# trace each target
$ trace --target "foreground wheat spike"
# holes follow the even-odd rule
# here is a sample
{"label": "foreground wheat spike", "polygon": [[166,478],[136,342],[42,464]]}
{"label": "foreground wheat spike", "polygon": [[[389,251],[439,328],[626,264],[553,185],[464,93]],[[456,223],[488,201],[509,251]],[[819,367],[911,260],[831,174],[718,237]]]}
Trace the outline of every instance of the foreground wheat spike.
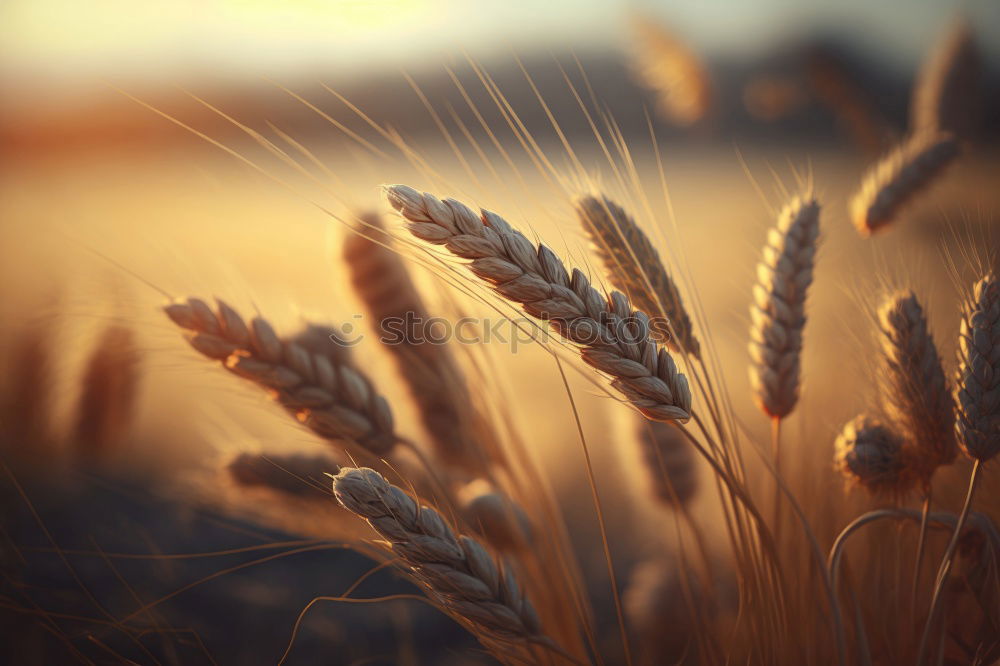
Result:
{"label": "foreground wheat spike", "polygon": [[970,458],[982,462],[990,460],[1000,452],[1000,284],[995,273],[990,273],[975,284],[972,300],[963,318],[960,337],[960,367],[957,380],[958,398],[957,430],[960,445]]}
{"label": "foreground wheat spike", "polygon": [[[392,449],[396,442],[391,411],[385,399],[375,392],[370,381],[348,362],[332,352],[320,353],[292,340],[282,341],[267,321],[257,316],[248,326],[235,310],[220,300],[215,312],[202,300],[191,298],[165,307],[165,311],[174,323],[186,331],[189,344],[205,357],[223,362],[230,371],[268,390],[274,399],[295,415],[297,419],[323,438],[338,441],[355,442],[375,455],[383,455]],[[315,338],[315,332],[305,332]]]}
{"label": "foreground wheat spike", "polygon": [[580,346],[584,362],[613,377],[612,385],[624,394],[631,404],[651,420],[685,422],[690,416],[691,396],[685,376],[679,372],[669,353],[650,339],[648,314],[632,309],[627,298],[617,291],[603,298],[580,270],[574,269],[571,277],[560,260],[547,246],[534,244],[497,214],[483,210],[480,216],[463,204],[452,199],[441,200],[403,185],[387,186],[389,202],[408,220],[408,229],[418,238],[447,248],[452,254],[471,261],[468,267],[503,297],[520,305],[530,315],[546,321],[559,334]]}
{"label": "foreground wheat spike", "polygon": [[303,497],[328,498],[325,474],[333,474],[339,471],[340,466],[328,456],[295,454],[287,455],[242,453],[231,461],[227,467],[230,476],[238,485],[250,487],[265,487],[284,494]]}
{"label": "foreground wheat spike", "polygon": [[427,327],[431,317],[400,255],[391,248],[392,238],[385,232],[379,215],[365,215],[361,226],[344,240],[343,255],[350,272],[351,282],[376,325],[383,342],[396,361],[398,369],[419,409],[420,418],[434,445],[438,457],[446,463],[459,466],[472,473],[482,472],[485,457],[478,451],[468,428],[475,417],[475,410],[469,399],[469,389],[449,347],[436,341],[428,341],[426,337],[433,334]]}
{"label": "foreground wheat spike", "polygon": [[750,330],[751,381],[758,404],[771,418],[783,418],[792,411],[798,400],[800,380],[800,357],[802,346],[807,290],[812,281],[819,231],[820,206],[814,198],[807,195],[794,197],[781,212],[776,226],[769,232],[762,259],[757,268],[757,283],[754,287]]}
{"label": "foreground wheat spike", "polygon": [[93,462],[114,452],[126,434],[133,418],[139,379],[140,356],[131,329],[114,324],[103,331],[92,354],[88,360],[81,382],[81,390],[74,433],[74,444],[84,461]]}
{"label": "foreground wheat spike", "polygon": [[982,66],[980,54],[969,25],[964,21],[956,21],[945,30],[923,64],[914,87],[910,113],[911,129],[915,131],[948,131],[960,134],[970,128],[976,114],[977,98]]}
{"label": "foreground wheat spike", "polygon": [[365,519],[387,542],[388,548],[397,555],[436,602],[459,622],[474,629],[488,647],[515,648],[526,642],[551,643],[542,632],[538,617],[531,603],[522,594],[511,572],[498,564],[478,542],[466,536],[456,534],[436,510],[419,504],[402,490],[386,481],[379,473],[367,468],[343,468],[333,480],[333,491],[339,502],[347,509]]}
{"label": "foreground wheat spike", "polygon": [[697,468],[692,447],[679,428],[669,424],[647,422],[640,424],[639,436],[643,461],[649,475],[654,496],[658,501],[667,506],[676,507],[687,505],[697,493],[698,487]]}
{"label": "foreground wheat spike", "polygon": [[895,220],[901,209],[919,193],[930,185],[959,155],[960,147],[956,139],[950,134],[933,131],[915,133],[886,155],[865,174],[860,187],[850,204],[852,219],[860,234],[866,237],[880,230]]}
{"label": "foreground wheat spike", "polygon": [[886,298],[877,312],[884,368],[880,375],[881,393],[886,414],[912,449],[909,460],[926,485],[937,467],[953,462],[958,452],[955,437],[955,422],[954,403],[933,338],[930,333],[922,307],[913,292],[898,292]]}
{"label": "foreground wheat spike", "polygon": [[899,496],[909,490],[914,479],[911,466],[907,461],[902,438],[888,426],[868,416],[858,416],[847,423],[835,442],[835,462],[837,467],[846,478],[860,485],[873,494],[887,493]]}
{"label": "foreground wheat spike", "polygon": [[696,358],[700,358],[700,347],[677,287],[667,271],[651,241],[628,213],[614,201],[603,196],[582,196],[574,202],[578,216],[615,288],[626,294],[637,308],[653,317],[665,317],[670,329],[653,324],[650,332],[675,351],[688,353]]}

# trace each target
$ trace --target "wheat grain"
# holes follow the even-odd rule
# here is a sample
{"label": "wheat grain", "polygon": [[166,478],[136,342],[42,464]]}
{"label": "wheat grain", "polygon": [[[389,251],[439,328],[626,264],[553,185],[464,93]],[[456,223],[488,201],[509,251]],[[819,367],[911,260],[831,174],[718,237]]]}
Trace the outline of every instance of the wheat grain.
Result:
{"label": "wheat grain", "polygon": [[[511,571],[498,562],[474,539],[456,534],[435,509],[421,505],[399,488],[389,483],[378,472],[365,468],[343,468],[333,481],[334,495],[344,507],[365,519],[387,543],[388,548],[401,559],[413,576],[442,608],[460,622],[474,630],[487,646],[495,649],[522,649],[528,643],[548,643],[532,604],[524,597]],[[506,660],[502,652],[496,656]]]}
{"label": "wheat grain", "polygon": [[972,299],[963,318],[960,337],[960,366],[956,383],[958,391],[957,429],[959,442],[964,452],[972,459],[983,462],[990,460],[1000,452],[1000,283],[994,273],[989,273],[974,286]]}
{"label": "wheat grain", "polygon": [[[700,357],[700,347],[678,289],[649,239],[631,216],[619,205],[607,197],[582,196],[575,201],[578,217],[594,246],[596,253],[604,265],[613,286],[627,295],[635,307],[653,317],[651,332],[658,341],[664,342],[675,351],[684,351],[696,358]],[[660,317],[667,319],[667,327],[658,326]]]}
{"label": "wheat grain", "polygon": [[409,231],[422,240],[446,247],[452,254],[472,261],[468,266],[473,273],[490,284],[503,297],[521,305],[528,314],[548,322],[559,334],[580,346],[584,362],[613,377],[612,383],[639,411],[652,420],[685,421],[689,418],[691,397],[685,376],[679,372],[667,350],[657,346],[650,340],[648,315],[632,309],[626,297],[617,291],[603,298],[580,270],[574,269],[571,277],[557,256],[544,245],[534,245],[500,216],[485,210],[479,216],[461,202],[450,199],[442,201],[433,196],[402,185],[387,186],[389,202],[408,220]]}
{"label": "wheat grain", "polygon": [[910,123],[912,131],[948,131],[960,134],[969,130],[976,116],[981,68],[981,57],[969,25],[963,21],[956,21],[944,31],[924,62],[914,86],[910,112]]}
{"label": "wheat grain", "polygon": [[688,504],[698,491],[697,469],[692,447],[679,428],[669,424],[648,422],[640,424],[639,436],[643,460],[651,481],[651,488],[656,499],[667,506],[678,507]]}
{"label": "wheat grain", "polygon": [[911,488],[914,477],[911,472],[913,467],[907,461],[902,438],[888,426],[867,416],[858,416],[846,424],[835,442],[835,465],[845,477],[876,494],[885,492],[901,495]]}
{"label": "wheat grain", "polygon": [[798,400],[800,384],[800,357],[802,346],[807,291],[812,279],[819,232],[820,205],[812,196],[797,196],[790,201],[781,212],[776,226],[770,230],[757,271],[757,283],[754,288],[750,330],[751,382],[758,405],[772,418],[783,418],[791,412]]}
{"label": "wheat grain", "polygon": [[954,431],[954,404],[933,338],[930,333],[922,307],[913,293],[901,292],[886,297],[878,312],[881,346],[884,369],[879,373],[883,406],[886,415],[906,442],[913,447],[909,461],[917,467],[916,471],[927,483],[938,466],[950,464],[958,454]]}
{"label": "wheat grain", "polygon": [[377,215],[366,215],[361,226],[344,241],[343,256],[350,272],[351,282],[364,304],[386,347],[395,359],[397,367],[419,409],[419,415],[439,457],[443,462],[461,467],[473,474],[483,473],[485,454],[477,448],[468,428],[476,418],[466,381],[447,345],[428,339],[434,332],[429,329],[431,317],[401,257],[389,246],[392,242]]}
{"label": "wheat grain", "polygon": [[81,392],[78,404],[73,443],[81,457],[88,462],[94,462],[111,454],[118,448],[130,425],[133,417],[139,378],[139,356],[132,331],[124,326],[112,325],[101,334],[88,361],[81,380]]}
{"label": "wheat grain", "polygon": [[195,350],[208,358],[222,361],[230,371],[268,390],[272,397],[315,433],[329,440],[355,442],[373,454],[382,455],[391,450],[396,442],[391,411],[385,399],[376,393],[370,381],[348,362],[335,362],[333,355],[314,352],[295,342],[281,340],[267,321],[256,316],[248,327],[238,313],[222,301],[218,301],[217,313],[201,300],[192,298],[186,301],[168,305],[164,311],[177,325],[186,330],[188,341]]}
{"label": "wheat grain", "polygon": [[960,145],[951,134],[936,132],[921,132],[911,136],[886,155],[865,174],[860,187],[850,204],[852,218],[857,229],[865,237],[882,229],[895,220],[901,209],[919,193],[930,185],[959,155]]}
{"label": "wheat grain", "polygon": [[319,498],[328,497],[326,474],[335,474],[340,471],[340,466],[328,456],[295,454],[289,455],[268,455],[244,453],[236,457],[226,467],[232,479],[241,486],[256,487],[264,487],[289,495]]}

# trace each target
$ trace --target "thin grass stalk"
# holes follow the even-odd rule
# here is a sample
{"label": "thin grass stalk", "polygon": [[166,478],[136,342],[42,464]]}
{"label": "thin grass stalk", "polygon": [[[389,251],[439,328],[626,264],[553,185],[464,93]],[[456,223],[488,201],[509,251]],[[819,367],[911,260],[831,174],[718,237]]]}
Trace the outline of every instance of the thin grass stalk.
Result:
{"label": "thin grass stalk", "polygon": [[977,458],[974,463],[965,500],[953,533],[947,547],[938,571],[926,622],[922,633],[917,655],[916,666],[924,666],[927,647],[940,606],[942,592],[952,567],[954,556],[962,530],[968,517],[976,488],[981,476],[981,472],[983,461]]}

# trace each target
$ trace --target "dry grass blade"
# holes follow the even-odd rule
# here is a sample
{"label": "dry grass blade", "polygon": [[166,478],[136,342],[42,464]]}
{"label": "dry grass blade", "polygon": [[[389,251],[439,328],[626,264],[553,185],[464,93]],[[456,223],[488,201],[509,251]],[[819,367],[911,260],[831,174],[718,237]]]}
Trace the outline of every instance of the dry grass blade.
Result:
{"label": "dry grass blade", "polygon": [[858,191],[850,203],[852,218],[857,229],[864,236],[868,236],[880,230],[895,220],[901,209],[919,193],[930,185],[959,155],[960,147],[956,139],[950,134],[934,132],[921,132],[910,137],[883,158],[867,172]]}
{"label": "dry grass blade", "polygon": [[452,254],[471,261],[470,270],[493,287],[502,297],[519,304],[530,315],[545,321],[562,336],[580,346],[584,362],[613,377],[612,383],[639,411],[652,420],[685,421],[689,418],[691,397],[685,376],[679,372],[667,350],[659,347],[650,339],[648,314],[633,309],[625,296],[616,291],[603,298],[580,270],[574,269],[571,277],[559,258],[544,245],[535,245],[494,212],[484,211],[479,215],[463,204],[452,199],[443,200],[402,185],[387,187],[389,202],[407,219],[410,232],[425,241],[446,247]]}
{"label": "dry grass blade", "polygon": [[964,136],[969,132],[976,119],[982,66],[981,57],[969,25],[963,21],[956,21],[944,32],[929,54],[921,69],[914,87],[910,113],[911,129],[915,131],[949,131]]}
{"label": "dry grass blade", "polygon": [[[392,449],[397,441],[388,404],[374,389],[370,381],[349,363],[333,352],[319,353],[292,340],[282,341],[267,321],[259,317],[253,319],[248,326],[236,311],[219,300],[216,312],[203,301],[191,298],[186,301],[168,305],[164,311],[176,324],[187,332],[187,339],[193,348],[207,358],[222,361],[227,369],[269,391],[272,397],[318,435],[329,440],[355,442],[374,455],[383,455]],[[314,343],[315,333],[307,329],[306,334]]]}
{"label": "dry grass blade", "polygon": [[990,273],[975,285],[972,301],[963,318],[960,337],[960,367],[956,384],[958,391],[957,429],[961,446],[968,457],[984,463],[1000,453],[1000,285],[995,274]]}
{"label": "dry grass blade", "polygon": [[913,293],[900,292],[889,296],[879,308],[878,317],[884,371],[879,373],[883,406],[887,416],[912,449],[908,462],[915,467],[915,471],[927,484],[937,467],[952,463],[958,452],[954,432],[954,404],[933,338],[930,333],[922,307]]}
{"label": "dry grass blade", "polygon": [[86,462],[94,462],[113,453],[127,432],[133,417],[139,378],[140,355],[136,347],[132,331],[126,327],[114,325],[107,328],[101,335],[87,363],[81,382],[81,392],[77,409],[77,418],[74,430],[74,443],[81,458]]}
{"label": "dry grass blade", "polygon": [[640,424],[639,434],[642,458],[648,472],[654,497],[664,505],[675,507],[686,505],[698,492],[698,478],[693,449],[679,428],[669,424],[648,422]]}
{"label": "dry grass blade", "polygon": [[706,69],[697,56],[664,26],[646,18],[638,17],[633,20],[633,32],[636,38],[636,51],[633,58],[632,66],[636,80],[656,94],[658,109],[665,118],[679,126],[691,126],[705,118],[711,109],[713,98],[711,82]]}
{"label": "dry grass blade", "polygon": [[530,601],[524,597],[511,571],[498,562],[474,539],[456,534],[436,510],[419,504],[401,489],[389,483],[378,472],[365,468],[344,468],[333,480],[334,495],[345,508],[365,519],[387,543],[389,549],[405,564],[407,569],[441,607],[463,625],[470,628],[501,661],[531,660],[531,644],[555,646],[543,633],[538,617]]}
{"label": "dry grass blade", "polygon": [[887,425],[866,416],[858,416],[846,424],[835,443],[835,463],[840,472],[850,481],[858,484],[874,494],[885,493],[900,496],[910,489],[915,478],[911,465],[907,462],[903,439]]}
{"label": "dry grass blade", "polygon": [[754,288],[750,330],[751,380],[756,400],[765,413],[774,418],[783,418],[792,411],[798,400],[800,380],[800,357],[802,346],[807,291],[812,279],[819,232],[820,205],[812,196],[800,196],[794,198],[781,212],[776,226],[769,232],[762,259],[757,268],[757,283]]}
{"label": "dry grass blade", "polygon": [[392,241],[376,214],[363,217],[364,224],[344,240],[343,255],[350,272],[352,284],[362,300],[385,346],[396,360],[398,369],[419,409],[420,417],[440,459],[446,463],[459,466],[472,473],[481,473],[485,466],[485,454],[477,448],[468,427],[477,419],[466,382],[448,346],[427,338],[433,334],[428,328],[431,317],[400,255],[389,246]]}
{"label": "dry grass blade", "polygon": [[[649,238],[623,208],[607,197],[585,196],[577,199],[575,205],[579,219],[594,246],[596,253],[604,265],[613,286],[627,295],[636,308],[654,317],[651,333],[675,351],[688,353],[696,358],[700,358],[700,346],[694,334],[692,322],[685,308],[677,286],[671,278]],[[667,327],[659,326],[656,319],[661,317],[667,319]]]}
{"label": "dry grass blade", "polygon": [[238,485],[250,487],[265,487],[278,492],[291,495],[320,498],[327,496],[327,474],[335,474],[340,471],[340,466],[328,456],[295,454],[289,455],[270,455],[243,453],[232,460],[227,467],[230,476]]}

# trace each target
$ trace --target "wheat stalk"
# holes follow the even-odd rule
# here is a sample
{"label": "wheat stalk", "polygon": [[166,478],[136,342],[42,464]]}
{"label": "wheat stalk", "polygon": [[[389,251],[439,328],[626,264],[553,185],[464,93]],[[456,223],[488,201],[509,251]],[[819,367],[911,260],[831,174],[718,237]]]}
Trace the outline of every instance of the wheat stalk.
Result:
{"label": "wheat stalk", "polygon": [[850,205],[852,218],[859,232],[865,237],[882,229],[896,218],[903,206],[909,202],[921,191],[928,187],[959,154],[961,146],[951,134],[931,131],[916,133],[904,141],[868,170]]}
{"label": "wheat stalk", "polygon": [[472,473],[481,473],[485,465],[484,454],[476,445],[469,431],[470,423],[476,418],[465,379],[448,347],[435,341],[428,341],[430,315],[400,255],[389,246],[392,241],[377,215],[366,215],[361,226],[344,241],[343,256],[349,269],[352,283],[379,331],[383,342],[397,362],[397,367],[419,409],[419,415],[440,459],[447,463],[459,466]]}
{"label": "wheat stalk", "polygon": [[838,470],[849,480],[860,485],[874,494],[887,493],[902,495],[909,489],[913,482],[912,466],[908,463],[903,440],[891,427],[867,416],[858,416],[847,423],[837,438],[835,444],[835,463]]}
{"label": "wheat stalk", "polygon": [[972,300],[963,318],[960,337],[960,366],[956,383],[958,400],[957,429],[959,442],[964,452],[972,459],[983,462],[990,460],[1000,452],[1000,283],[994,273],[990,273],[975,285]]}
{"label": "wheat stalk", "polygon": [[958,454],[955,438],[954,404],[933,338],[930,333],[922,307],[913,293],[899,292],[886,298],[877,312],[884,369],[879,373],[884,410],[906,442],[913,446],[909,460],[926,485],[938,466],[950,464]]}
{"label": "wheat stalk", "polygon": [[975,112],[981,64],[980,55],[968,23],[957,21],[944,32],[931,50],[918,75],[913,91],[910,113],[910,128],[915,131],[948,131],[957,133],[967,128]]}
{"label": "wheat stalk", "polygon": [[757,283],[754,288],[751,315],[752,324],[750,334],[751,382],[758,404],[769,416],[779,419],[789,415],[798,400],[800,377],[800,357],[802,346],[807,291],[812,279],[819,232],[820,205],[812,196],[797,196],[790,201],[780,213],[777,224],[769,233],[757,271]]}
{"label": "wheat stalk", "polygon": [[[333,352],[319,353],[292,340],[282,341],[264,318],[256,317],[247,325],[234,309],[219,300],[217,313],[202,300],[191,298],[186,301],[167,305],[165,311],[174,323],[187,331],[187,340],[195,350],[208,358],[221,361],[232,372],[268,390],[272,397],[315,433],[329,440],[355,442],[375,455],[383,455],[391,450],[397,441],[391,412],[385,399],[375,392],[370,381],[349,363]],[[314,339],[315,333],[307,330],[307,334]]]}
{"label": "wheat stalk", "polygon": [[470,627],[501,660],[507,661],[511,656],[506,650],[521,651],[531,643],[555,646],[543,633],[539,619],[530,601],[524,597],[511,571],[498,562],[473,538],[456,534],[435,509],[420,505],[402,490],[386,481],[379,473],[367,468],[343,468],[333,480],[333,491],[338,501],[347,509],[365,519],[386,542],[387,547],[402,561],[413,576],[442,608],[463,625]]}
{"label": "wheat stalk", "polygon": [[668,327],[664,330],[654,322],[650,331],[659,341],[664,342],[674,351],[687,353],[700,358],[700,346],[693,332],[693,327],[677,287],[667,271],[651,241],[634,220],[622,207],[607,197],[581,196],[575,202],[578,218],[591,239],[596,253],[604,265],[613,286],[627,295],[636,308],[653,316],[666,318]]}
{"label": "wheat stalk", "polygon": [[452,199],[441,200],[403,185],[387,186],[389,202],[407,219],[409,231],[422,240],[446,247],[452,254],[472,261],[468,266],[473,273],[490,284],[503,297],[521,305],[525,312],[546,322],[561,335],[580,346],[584,362],[613,377],[612,385],[624,394],[630,403],[651,420],[685,421],[689,418],[691,396],[685,376],[679,372],[667,350],[657,346],[650,340],[648,315],[632,309],[627,298],[618,291],[603,298],[580,270],[574,269],[571,277],[557,256],[545,246],[532,243],[500,216],[485,210],[479,216],[463,204]]}

